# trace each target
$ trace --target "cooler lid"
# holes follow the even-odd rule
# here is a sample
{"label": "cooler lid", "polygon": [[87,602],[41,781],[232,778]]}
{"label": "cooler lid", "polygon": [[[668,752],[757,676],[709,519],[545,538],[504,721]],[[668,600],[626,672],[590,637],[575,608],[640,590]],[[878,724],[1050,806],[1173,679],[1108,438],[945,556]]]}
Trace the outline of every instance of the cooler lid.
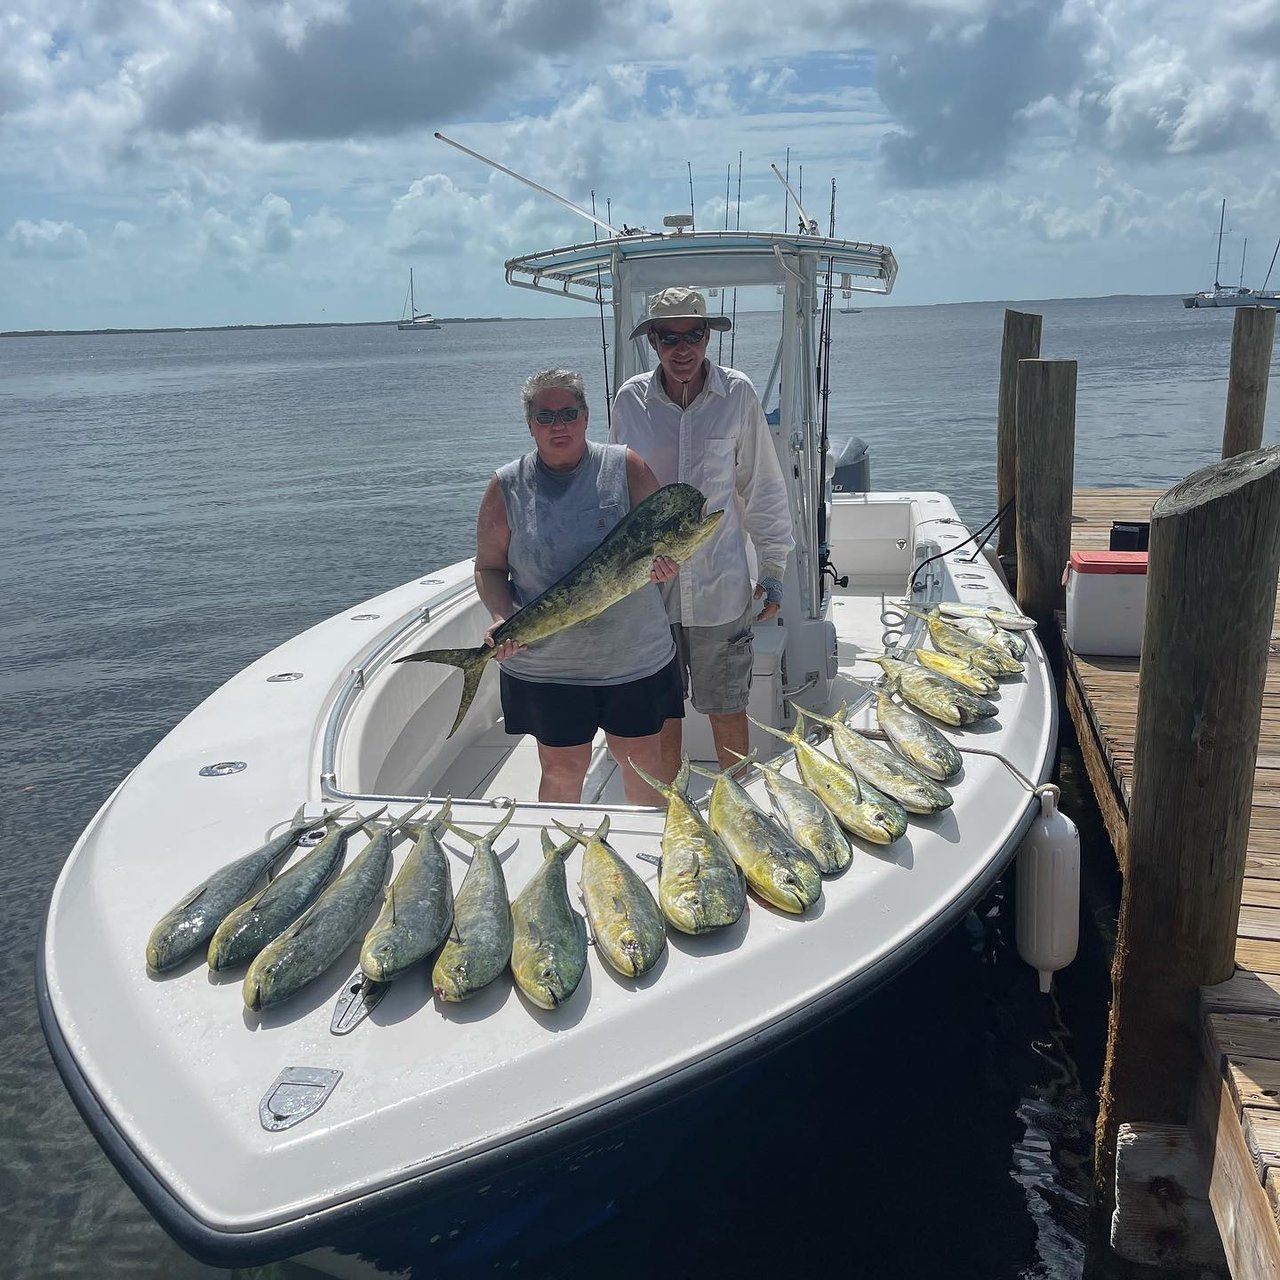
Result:
{"label": "cooler lid", "polygon": [[1070,568],[1079,573],[1106,574],[1146,574],[1148,563],[1148,551],[1082,551],[1072,551],[1070,558]]}

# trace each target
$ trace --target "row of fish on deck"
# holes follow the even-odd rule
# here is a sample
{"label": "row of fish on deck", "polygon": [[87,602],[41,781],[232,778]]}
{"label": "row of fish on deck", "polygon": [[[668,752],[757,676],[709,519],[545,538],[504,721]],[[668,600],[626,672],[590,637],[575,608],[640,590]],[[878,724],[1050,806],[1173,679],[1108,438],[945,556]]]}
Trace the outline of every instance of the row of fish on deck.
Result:
{"label": "row of fish on deck", "polygon": [[[843,707],[832,717],[796,706],[797,725],[790,732],[759,724],[793,749],[798,782],[774,765],[743,758],[762,773],[772,812],[760,808],[731,771],[715,772],[704,815],[688,796],[689,760],[670,785],[638,771],[667,801],[656,894],[608,842],[609,816],[592,833],[556,822],[563,841],[542,830],[544,861],[512,902],[494,845],[516,809],[514,805],[490,831],[477,835],[452,824],[448,799],[428,821],[417,807],[394,822],[376,825],[386,808],[342,823],[347,806],[316,819],[297,816],[283,833],[211,875],[157,922],[146,945],[147,966],[155,974],[175,970],[204,946],[210,968],[221,972],[247,963],[243,1001],[255,1012],[278,1004],[327,971],[359,936],[381,895],[378,918],[363,936],[359,964],[369,984],[386,984],[429,960],[435,997],[448,1003],[468,998],[510,970],[518,989],[536,1006],[552,1010],[573,995],[586,966],[589,928],[599,953],[621,975],[638,977],[653,967],[666,947],[667,927],[695,936],[735,924],[746,909],[748,890],[782,912],[801,914],[822,895],[822,880],[847,868],[859,841],[885,846],[905,833],[909,814],[933,814],[953,803],[945,786],[962,768],[962,755],[933,721],[957,728],[996,714],[997,680],[1019,674],[1030,619],[997,609],[942,604],[922,611],[933,647],[912,649],[913,658],[873,657],[885,673],[874,691],[878,725],[888,747],[845,723]],[[441,836],[448,830],[471,844],[470,864],[455,898]],[[583,848],[580,885],[586,920],[571,905],[564,858],[578,844]],[[306,855],[258,889],[279,863],[318,831],[325,833]],[[376,831],[366,848],[339,874],[352,834],[372,825]],[[394,842],[402,831],[415,841],[388,889]],[[835,754],[829,756],[805,735],[809,719],[827,729]]]}

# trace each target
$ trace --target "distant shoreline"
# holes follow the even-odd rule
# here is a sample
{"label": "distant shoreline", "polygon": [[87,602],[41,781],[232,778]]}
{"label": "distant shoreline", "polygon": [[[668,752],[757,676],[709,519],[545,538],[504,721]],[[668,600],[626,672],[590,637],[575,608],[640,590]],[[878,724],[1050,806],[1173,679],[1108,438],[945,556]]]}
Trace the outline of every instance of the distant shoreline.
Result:
{"label": "distant shoreline", "polygon": [[[65,330],[39,329],[20,331],[0,331],[0,338],[21,337],[116,335],[238,331],[247,330],[276,330],[360,327],[395,328],[397,321],[374,321],[369,322],[303,322],[268,324],[243,324],[212,326],[184,326],[86,329],[82,330]],[[534,319],[530,317],[485,316],[481,317],[436,317],[440,324],[490,323]]]}
{"label": "distant shoreline", "polygon": [[[397,320],[358,322],[303,322],[268,324],[242,324],[211,326],[188,326],[105,328],[78,330],[35,329],[31,330],[0,331],[0,338],[218,332],[365,327],[393,328]],[[1049,299],[1028,299],[1018,300],[978,299],[965,302],[948,302],[903,304],[883,303],[870,296],[864,299],[864,306],[853,311],[898,310],[939,307],[976,306],[1034,307],[1049,303],[1079,303],[1141,299],[1179,299],[1180,294],[1113,294]],[[480,316],[476,317],[435,317],[441,325],[483,323],[530,322],[553,318],[528,316]]]}

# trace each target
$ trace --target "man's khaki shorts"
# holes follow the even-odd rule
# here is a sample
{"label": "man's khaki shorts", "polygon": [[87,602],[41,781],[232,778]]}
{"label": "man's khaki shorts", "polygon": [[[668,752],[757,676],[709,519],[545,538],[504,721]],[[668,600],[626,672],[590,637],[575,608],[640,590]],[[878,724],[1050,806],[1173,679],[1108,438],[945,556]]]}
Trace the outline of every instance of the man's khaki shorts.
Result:
{"label": "man's khaki shorts", "polygon": [[753,661],[752,631],[751,624],[757,611],[755,601],[751,600],[740,619],[713,626],[672,626],[686,697],[692,685],[692,702],[695,709],[704,714],[728,714],[745,711],[748,705]]}

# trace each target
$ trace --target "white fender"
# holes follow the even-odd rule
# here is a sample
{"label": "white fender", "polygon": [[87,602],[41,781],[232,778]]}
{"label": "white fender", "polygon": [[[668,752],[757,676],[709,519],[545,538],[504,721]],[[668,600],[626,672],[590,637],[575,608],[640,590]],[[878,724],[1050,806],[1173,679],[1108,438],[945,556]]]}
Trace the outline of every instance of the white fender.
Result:
{"label": "white fender", "polygon": [[1016,931],[1018,952],[1022,959],[1038,971],[1040,992],[1049,992],[1053,973],[1069,964],[1076,957],[1079,932],[1080,838],[1075,824],[1057,808],[1059,789],[1050,783],[1037,788],[1042,810],[1025,836],[1017,856],[1016,879]]}

